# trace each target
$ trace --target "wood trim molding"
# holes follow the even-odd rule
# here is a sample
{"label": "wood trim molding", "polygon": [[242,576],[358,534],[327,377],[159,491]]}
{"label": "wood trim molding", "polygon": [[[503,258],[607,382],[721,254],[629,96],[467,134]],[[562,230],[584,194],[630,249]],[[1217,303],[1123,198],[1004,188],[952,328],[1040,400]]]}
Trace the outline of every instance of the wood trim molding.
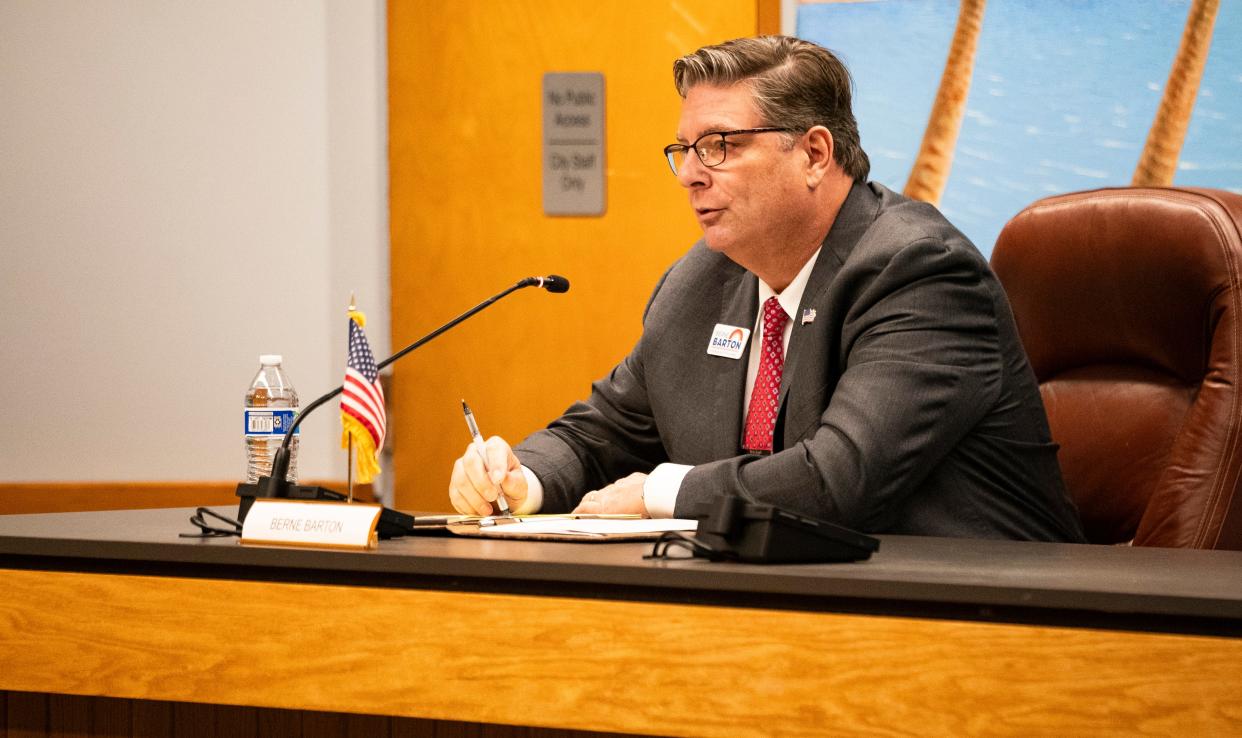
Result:
{"label": "wood trim molding", "polygon": [[756,0],[757,30],[758,35],[777,35],[782,33],[782,0]]}
{"label": "wood trim molding", "polygon": [[[204,481],[200,482],[58,482],[36,483],[0,483],[0,514],[22,514],[41,513],[231,505],[237,503],[235,492],[237,481]],[[307,480],[303,482],[342,491],[346,488],[345,482],[338,480]],[[371,502],[374,498],[372,485],[355,486],[355,494],[358,499]]]}

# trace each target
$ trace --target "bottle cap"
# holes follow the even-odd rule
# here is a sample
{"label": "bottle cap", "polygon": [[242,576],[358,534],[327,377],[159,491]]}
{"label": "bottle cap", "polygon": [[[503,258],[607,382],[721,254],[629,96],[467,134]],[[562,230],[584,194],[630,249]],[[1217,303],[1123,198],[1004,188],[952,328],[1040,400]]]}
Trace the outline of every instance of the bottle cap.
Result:
{"label": "bottle cap", "polygon": [[261,365],[270,366],[280,365],[282,362],[282,355],[276,354],[264,354],[259,357]]}

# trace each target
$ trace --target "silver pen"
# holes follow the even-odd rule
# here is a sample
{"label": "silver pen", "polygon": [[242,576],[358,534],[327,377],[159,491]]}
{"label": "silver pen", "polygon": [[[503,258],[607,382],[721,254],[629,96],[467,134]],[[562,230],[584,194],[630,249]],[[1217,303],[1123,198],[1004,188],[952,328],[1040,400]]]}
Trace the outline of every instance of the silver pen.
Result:
{"label": "silver pen", "polygon": [[[462,405],[465,419],[472,438],[473,444],[481,459],[485,472],[488,472],[484,439],[481,435],[471,410],[463,398]],[[511,517],[510,508],[502,491],[498,487],[497,503],[502,517]]]}

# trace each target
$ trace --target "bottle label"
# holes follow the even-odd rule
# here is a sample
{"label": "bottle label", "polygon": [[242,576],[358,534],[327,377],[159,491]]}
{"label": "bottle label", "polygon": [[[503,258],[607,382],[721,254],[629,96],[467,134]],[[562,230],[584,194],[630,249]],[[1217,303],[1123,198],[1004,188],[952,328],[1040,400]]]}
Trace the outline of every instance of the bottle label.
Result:
{"label": "bottle label", "polygon": [[[246,408],[244,414],[245,436],[283,436],[292,424],[298,411],[298,408],[282,409],[260,409]],[[300,435],[300,427],[295,431],[295,435]]]}

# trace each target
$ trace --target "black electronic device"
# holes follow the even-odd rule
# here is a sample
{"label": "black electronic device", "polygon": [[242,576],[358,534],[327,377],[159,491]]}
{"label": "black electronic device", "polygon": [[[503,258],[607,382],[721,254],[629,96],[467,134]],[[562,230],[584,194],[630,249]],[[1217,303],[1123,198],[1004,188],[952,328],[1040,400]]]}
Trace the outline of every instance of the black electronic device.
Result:
{"label": "black electronic device", "polygon": [[700,521],[695,536],[694,555],[719,560],[736,560],[755,563],[790,563],[839,562],[865,560],[879,548],[879,540],[837,524],[790,512],[769,504],[752,503],[733,495],[725,495],[709,503],[702,503],[694,516]]}
{"label": "black electronic device", "polygon": [[[274,498],[304,500],[325,500],[340,501],[346,499],[341,493],[323,487],[300,485],[287,481],[291,440],[302,420],[312,411],[343,392],[343,386],[339,386],[316,399],[299,412],[287,429],[280,446],[274,454],[269,476],[262,477],[255,483],[242,483],[237,486],[236,496],[240,498],[238,520],[243,523],[256,498]],[[569,281],[562,276],[550,275],[542,277],[527,277],[475,306],[375,365],[378,370],[384,368],[507,295],[522,288],[536,286],[552,293],[563,293],[569,290]],[[414,532],[415,521],[413,516],[383,506],[377,526],[377,534],[384,539],[402,536]]]}

